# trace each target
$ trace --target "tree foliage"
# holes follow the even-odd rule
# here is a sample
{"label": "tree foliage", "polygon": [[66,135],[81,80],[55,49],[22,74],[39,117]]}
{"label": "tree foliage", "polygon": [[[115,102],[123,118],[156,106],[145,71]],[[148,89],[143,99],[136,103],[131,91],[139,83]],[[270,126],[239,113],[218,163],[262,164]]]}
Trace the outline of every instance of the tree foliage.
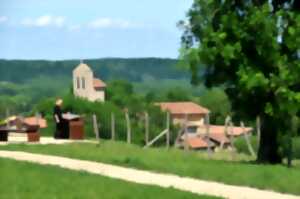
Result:
{"label": "tree foliage", "polygon": [[[257,116],[262,117],[262,135],[257,159],[261,162],[279,163],[285,155],[291,157],[284,151],[291,151],[291,143],[290,138],[282,144],[283,137],[289,135],[291,123],[290,118],[299,112],[300,98],[300,64],[299,59],[300,47],[300,20],[299,9],[297,1],[281,0],[271,2],[264,0],[248,0],[244,1],[232,0],[195,0],[188,14],[188,23],[182,21],[180,24],[185,30],[183,38],[184,56],[188,61],[192,75],[192,81],[197,84],[198,78],[199,64],[205,64],[205,83],[208,87],[221,85],[225,86],[225,90],[231,101],[234,110],[239,118],[248,118],[253,119]],[[284,150],[288,145],[289,150]]]}

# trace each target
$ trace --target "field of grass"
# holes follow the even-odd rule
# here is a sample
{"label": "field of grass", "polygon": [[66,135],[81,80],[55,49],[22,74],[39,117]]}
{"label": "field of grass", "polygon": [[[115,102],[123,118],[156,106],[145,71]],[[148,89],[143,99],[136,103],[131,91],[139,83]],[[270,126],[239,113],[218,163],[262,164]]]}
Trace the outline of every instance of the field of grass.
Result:
{"label": "field of grass", "polygon": [[253,187],[263,189],[273,190],[278,192],[289,193],[300,195],[300,168],[288,168],[282,165],[257,165],[246,159],[241,157],[240,161],[230,161],[230,155],[227,160],[214,160],[201,153],[193,152],[186,153],[182,151],[173,149],[169,150],[163,149],[143,149],[134,145],[130,145],[120,142],[103,141],[99,147],[94,144],[82,144],[58,145],[15,145],[1,146],[0,150],[9,150],[26,151],[35,153],[56,155],[80,159],[96,161],[136,168],[160,172],[177,174],[183,176],[188,176],[201,179],[222,182],[228,184]]}
{"label": "field of grass", "polygon": [[62,198],[66,199],[70,198],[75,199],[88,198],[92,199],[101,198],[119,199],[120,198],[136,199],[147,198],[173,198],[177,199],[185,198],[194,199],[198,198],[203,199],[212,199],[216,197],[201,196],[190,193],[180,191],[170,188],[167,189],[154,186],[149,186],[136,184],[109,178],[82,172],[66,170],[58,167],[50,166],[43,166],[30,163],[20,162],[0,158],[0,163],[1,167],[0,172],[1,177],[0,184],[0,198],[7,198],[11,199],[24,198],[33,199]]}

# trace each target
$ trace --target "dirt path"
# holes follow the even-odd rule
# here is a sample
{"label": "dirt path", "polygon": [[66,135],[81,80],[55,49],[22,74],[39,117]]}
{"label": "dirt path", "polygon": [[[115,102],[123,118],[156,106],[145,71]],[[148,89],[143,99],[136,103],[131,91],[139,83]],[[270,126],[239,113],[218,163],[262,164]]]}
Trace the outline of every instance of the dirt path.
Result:
{"label": "dirt path", "polygon": [[22,133],[9,133],[8,140],[8,142],[0,142],[0,145],[17,144],[23,143],[26,144],[33,144],[31,145],[38,144],[46,145],[49,144],[60,144],[79,143],[97,143],[97,141],[89,140],[80,140],[62,139],[55,139],[52,137],[40,137],[40,141],[38,142],[36,142],[28,143],[27,139],[27,135]]}
{"label": "dirt path", "polygon": [[133,169],[117,166],[89,161],[85,161],[49,155],[41,155],[23,152],[4,151],[0,151],[0,157],[13,159],[21,161],[26,161],[44,165],[54,165],[73,170],[78,170],[110,177],[123,180],[142,184],[155,185],[162,187],[172,187],[181,190],[198,194],[204,194],[214,196],[219,196],[232,199],[300,199],[300,196],[296,196],[277,193],[270,191],[264,191],[252,188],[235,186],[227,185],[219,183],[198,180],[190,178],[167,174],[161,174],[152,172]]}

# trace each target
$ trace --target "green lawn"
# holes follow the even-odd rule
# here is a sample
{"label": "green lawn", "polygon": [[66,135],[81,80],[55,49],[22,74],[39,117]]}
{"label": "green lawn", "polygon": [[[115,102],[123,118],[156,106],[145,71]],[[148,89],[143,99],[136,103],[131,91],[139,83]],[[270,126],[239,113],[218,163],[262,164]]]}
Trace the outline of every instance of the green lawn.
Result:
{"label": "green lawn", "polygon": [[80,159],[96,161],[131,167],[167,173],[172,173],[184,176],[188,176],[201,179],[222,182],[227,184],[242,185],[263,189],[270,189],[278,192],[289,193],[300,195],[300,168],[288,168],[282,165],[256,165],[246,160],[240,161],[213,160],[209,159],[200,153],[193,152],[185,153],[182,151],[173,149],[169,151],[165,149],[143,149],[134,145],[130,145],[120,142],[103,141],[99,148],[94,144],[81,144],[59,145],[15,145],[1,146],[0,150],[11,150],[26,151],[35,153],[50,154]]}
{"label": "green lawn", "polygon": [[58,167],[50,166],[43,166],[30,163],[20,162],[0,158],[0,163],[1,167],[0,172],[1,177],[0,184],[0,198],[15,199],[23,198],[34,199],[61,198],[66,199],[70,198],[75,199],[89,198],[90,199],[96,198],[115,199],[126,198],[130,199],[153,198],[163,199],[168,198],[173,198],[177,199],[186,198],[194,199],[198,198],[205,199],[212,199],[216,197],[201,196],[194,194],[180,191],[170,188],[167,189],[154,186],[148,186],[136,184],[118,180],[91,174],[63,169]]}

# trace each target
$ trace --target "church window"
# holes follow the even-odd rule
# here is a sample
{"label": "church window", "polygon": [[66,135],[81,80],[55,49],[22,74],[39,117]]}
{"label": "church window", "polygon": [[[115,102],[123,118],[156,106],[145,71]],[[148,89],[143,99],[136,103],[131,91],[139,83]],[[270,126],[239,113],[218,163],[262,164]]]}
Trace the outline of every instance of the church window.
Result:
{"label": "church window", "polygon": [[85,89],[85,79],[86,78],[82,77],[82,89]]}
{"label": "church window", "polygon": [[76,80],[77,85],[77,89],[80,89],[80,79],[81,78],[77,77],[77,82]]}

